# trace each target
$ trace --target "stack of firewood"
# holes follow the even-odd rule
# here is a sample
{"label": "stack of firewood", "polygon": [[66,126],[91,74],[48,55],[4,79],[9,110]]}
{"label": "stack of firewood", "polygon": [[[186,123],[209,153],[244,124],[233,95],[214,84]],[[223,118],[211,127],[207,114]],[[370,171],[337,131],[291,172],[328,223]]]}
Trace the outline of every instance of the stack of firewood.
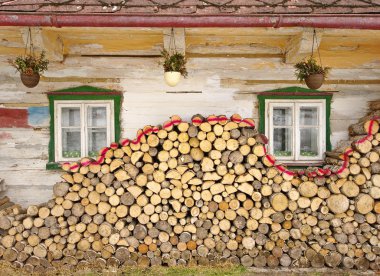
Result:
{"label": "stack of firewood", "polygon": [[[380,164],[379,159],[380,149],[379,138],[380,140],[379,126],[378,122],[380,122],[380,101],[375,101],[370,103],[370,112],[364,117],[360,119],[358,123],[354,124],[349,127],[349,140],[340,142],[336,149],[331,152],[326,152],[326,163],[332,165],[344,165],[344,154],[351,149],[354,150],[349,153],[349,163],[348,170],[345,171],[344,175],[351,173],[359,183],[356,184],[359,184],[366,181],[370,174],[378,174],[380,171]],[[372,135],[368,135],[370,131]]]}
{"label": "stack of firewood", "polygon": [[6,196],[0,199],[0,216],[15,215],[21,214],[22,213],[26,211],[18,204],[16,204],[10,200],[8,196]]}
{"label": "stack of firewood", "polygon": [[0,216],[0,228],[6,232],[1,236],[0,257],[28,271],[41,272],[59,267],[85,266],[93,262],[101,266],[138,265],[142,266],[159,265],[213,264],[226,261],[255,267],[339,267],[363,269],[378,269],[380,264],[379,224],[380,220],[380,174],[376,167],[380,165],[378,145],[380,138],[378,121],[371,122],[371,130],[367,119],[350,128],[354,136],[373,134],[361,144],[350,141],[349,146],[354,148],[348,153],[338,150],[328,154],[327,160],[336,160],[326,168],[344,166],[344,156],[349,156],[344,169],[337,174],[302,174],[294,176],[275,167],[265,148],[266,138],[253,128],[253,120],[233,116],[231,120],[211,116],[205,119],[198,115],[189,123],[183,122],[177,117],[172,118],[172,122],[154,131],[141,130],[138,141],[114,146],[103,153],[98,163],[86,158],[77,163],[64,166],[63,182],[55,184],[53,199],[44,204],[28,207],[25,214]]}

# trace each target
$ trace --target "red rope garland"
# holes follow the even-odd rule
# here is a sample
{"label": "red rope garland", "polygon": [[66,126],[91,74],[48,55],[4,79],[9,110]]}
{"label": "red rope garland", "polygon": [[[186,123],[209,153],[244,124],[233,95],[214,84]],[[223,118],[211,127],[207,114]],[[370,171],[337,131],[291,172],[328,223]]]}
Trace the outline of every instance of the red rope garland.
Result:
{"label": "red rope garland", "polygon": [[[340,174],[348,167],[349,161],[349,155],[354,151],[351,147],[344,152],[343,159],[343,163],[341,167],[334,172],[327,168],[326,169],[318,168],[316,172],[307,173],[309,177],[323,176],[335,174]],[[91,160],[81,161],[80,163],[76,163],[70,166],[68,170],[73,171],[77,169],[81,166],[85,167],[91,164],[100,165],[104,161],[106,153],[111,149],[117,149],[119,145],[118,143],[111,143],[110,147],[107,147],[102,150],[99,156],[96,161]],[[294,172],[287,169],[281,164],[275,165],[276,161],[275,158],[267,153],[267,149],[265,144],[264,149],[264,155],[270,163],[282,173],[292,176],[297,175],[303,175],[307,172],[301,171]],[[141,139],[146,135],[153,133],[157,133],[160,129],[159,127],[150,127],[139,133],[135,140],[124,139],[119,144],[124,147],[131,143],[135,145],[141,142]],[[377,116],[372,118],[370,122],[368,135],[355,142],[357,144],[361,144],[368,140],[373,134],[373,127],[374,121],[379,120],[380,118]],[[254,122],[247,119],[242,119],[237,117],[231,116],[230,121],[237,123],[244,123],[248,125],[253,128],[255,127]],[[180,119],[175,119],[163,125],[163,129],[167,129],[172,127],[172,126],[180,124],[183,121]],[[206,118],[206,122],[223,122],[229,119],[225,116]],[[192,118],[192,123],[200,124],[205,121],[200,118]],[[61,165],[71,165],[67,162]]]}
{"label": "red rope garland", "polygon": [[[344,152],[343,159],[343,163],[341,167],[334,172],[335,171],[332,171],[328,168],[324,169],[320,168],[317,170],[319,175],[322,176],[328,176],[334,174],[338,175],[340,174],[348,167],[349,163],[349,155],[354,151],[351,147]],[[373,134],[373,127],[374,121],[380,119],[380,117],[376,116],[372,118],[370,122],[368,135],[355,142],[356,144],[360,144],[363,143],[369,139]],[[294,175],[297,173],[288,170],[283,167],[277,166],[275,167],[280,171],[289,175]],[[308,174],[309,177],[315,177],[318,175],[314,172]],[[306,173],[303,171],[296,172],[300,175],[302,175]]]}

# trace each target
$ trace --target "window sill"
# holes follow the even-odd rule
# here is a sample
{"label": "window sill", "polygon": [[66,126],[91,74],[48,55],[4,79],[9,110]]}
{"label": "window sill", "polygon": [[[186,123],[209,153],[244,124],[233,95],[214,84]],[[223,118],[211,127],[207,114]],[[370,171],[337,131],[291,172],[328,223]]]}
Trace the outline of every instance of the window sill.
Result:
{"label": "window sill", "polygon": [[[282,165],[293,168],[298,168],[315,167],[320,167],[324,165],[324,162],[322,161],[307,161],[303,162],[281,162]],[[279,162],[281,161],[279,160],[278,160]]]}
{"label": "window sill", "polygon": [[61,170],[61,164],[56,162],[50,162],[46,164],[46,170]]}

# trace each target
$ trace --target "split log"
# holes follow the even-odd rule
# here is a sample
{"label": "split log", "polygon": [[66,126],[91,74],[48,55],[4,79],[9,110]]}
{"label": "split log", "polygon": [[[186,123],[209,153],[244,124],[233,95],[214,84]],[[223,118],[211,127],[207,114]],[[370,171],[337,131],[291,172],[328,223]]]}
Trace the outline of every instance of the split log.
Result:
{"label": "split log", "polygon": [[372,132],[373,133],[377,133],[379,130],[379,125],[377,121],[374,121],[368,120],[366,121],[361,122],[349,126],[349,133],[351,136],[367,134],[368,134],[371,128]]}

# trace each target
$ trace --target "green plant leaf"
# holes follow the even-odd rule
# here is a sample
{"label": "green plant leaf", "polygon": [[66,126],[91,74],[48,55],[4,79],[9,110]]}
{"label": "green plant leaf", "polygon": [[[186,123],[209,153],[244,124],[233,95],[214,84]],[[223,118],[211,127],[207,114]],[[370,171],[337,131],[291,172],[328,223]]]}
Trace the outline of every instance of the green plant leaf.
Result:
{"label": "green plant leaf", "polygon": [[44,52],[43,50],[39,56],[38,56],[27,54],[29,55],[22,56],[18,56],[16,59],[12,60],[13,59],[8,60],[10,64],[14,67],[21,73],[29,74],[30,75],[34,73],[38,73],[39,74],[47,70],[48,68],[49,61],[46,57]]}
{"label": "green plant leaf", "polygon": [[326,78],[330,69],[329,67],[322,67],[321,65],[317,64],[316,60],[312,57],[309,57],[309,59],[298,63],[294,66],[296,70],[295,74],[298,80],[302,82],[309,76],[315,74],[321,74]]}
{"label": "green plant leaf", "polygon": [[183,54],[178,52],[170,53],[165,49],[161,50],[161,55],[163,59],[162,65],[164,69],[164,72],[169,72],[171,71],[180,72],[182,76],[187,77],[188,73],[186,67],[187,60]]}

